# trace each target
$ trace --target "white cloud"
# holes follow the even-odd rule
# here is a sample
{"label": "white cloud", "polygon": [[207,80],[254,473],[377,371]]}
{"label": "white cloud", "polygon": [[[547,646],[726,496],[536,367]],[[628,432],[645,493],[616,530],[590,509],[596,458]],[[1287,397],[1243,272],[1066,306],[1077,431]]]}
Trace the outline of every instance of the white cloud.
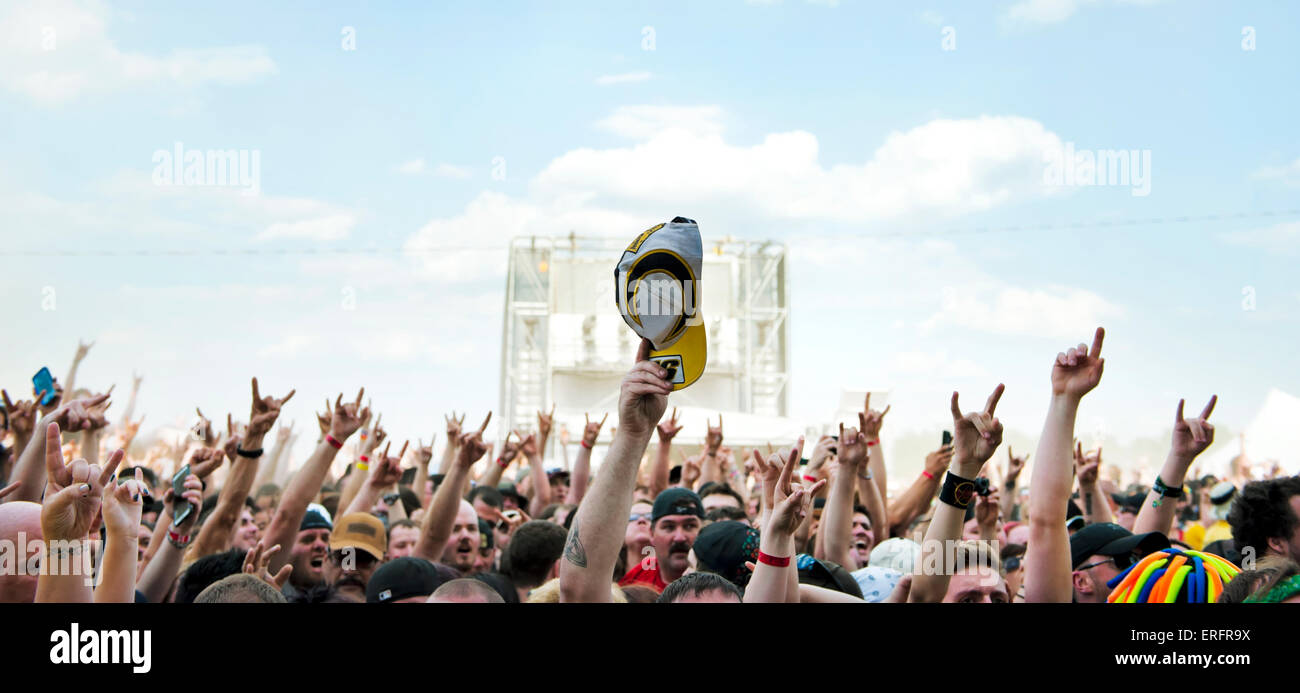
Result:
{"label": "white cloud", "polygon": [[1252,178],[1262,180],[1278,180],[1289,186],[1300,186],[1300,157],[1293,162],[1279,166],[1264,166],[1252,174]]}
{"label": "white cloud", "polygon": [[442,178],[463,179],[467,179],[471,177],[471,171],[467,168],[447,163],[440,163],[434,170],[434,175]]}
{"label": "white cloud", "polygon": [[1124,310],[1095,293],[1083,289],[1059,286],[1040,288],[1024,288],[996,283],[944,287],[940,310],[922,323],[923,330],[932,330],[940,326],[954,326],[990,333],[1042,337],[1073,338],[1090,332],[1109,318],[1123,316]]}
{"label": "white cloud", "polygon": [[[1083,7],[1100,4],[1100,0],[1021,0],[1006,10],[1003,16],[1003,22],[1019,26],[1039,26],[1060,23],[1070,18]],[[1115,4],[1136,5],[1152,5],[1164,0],[1114,0]]]}
{"label": "white cloud", "polygon": [[412,175],[416,175],[424,172],[425,168],[425,162],[423,158],[418,158],[413,160],[403,163],[396,167],[396,171],[403,174]]}
{"label": "white cloud", "polygon": [[647,71],[633,72],[599,76],[594,82],[599,86],[607,86],[630,83],[641,82],[651,79],[651,73]]}
{"label": "white cloud", "polygon": [[662,205],[709,205],[721,202],[776,218],[855,222],[884,219],[923,209],[951,214],[990,209],[1016,197],[1042,196],[1056,192],[1043,184],[1043,151],[1059,150],[1062,141],[1036,121],[1020,117],[992,116],[960,120],[938,119],[904,132],[890,133],[869,160],[862,163],[822,165],[817,137],[805,131],[771,133],[752,146],[728,143],[722,135],[721,112],[716,108],[623,107],[598,125],[640,141],[632,147],[601,150],[577,149],[557,157],[533,181],[540,191],[580,193],[610,205],[632,199]]}
{"label": "white cloud", "polygon": [[983,378],[989,375],[987,370],[969,359],[951,356],[944,348],[933,351],[908,350],[895,353],[890,366],[898,373],[910,375],[922,375],[938,379]]}
{"label": "white cloud", "polygon": [[171,84],[188,87],[209,84],[230,85],[248,83],[276,72],[276,65],[261,46],[231,46],[197,50],[176,51],[166,56],[154,56],[121,50],[107,34],[110,12],[106,5],[96,1],[53,0],[14,3],[0,13],[0,85],[46,106],[68,103],[87,93],[107,92],[144,85]]}
{"label": "white cloud", "polygon": [[926,10],[920,13],[919,18],[922,22],[938,26],[943,24],[943,16],[934,10]]}

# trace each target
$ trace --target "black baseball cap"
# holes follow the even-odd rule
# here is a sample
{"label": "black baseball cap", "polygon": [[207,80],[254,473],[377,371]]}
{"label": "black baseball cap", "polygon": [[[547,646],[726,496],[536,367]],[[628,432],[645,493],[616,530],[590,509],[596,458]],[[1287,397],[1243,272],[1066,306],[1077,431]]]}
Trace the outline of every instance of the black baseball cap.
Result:
{"label": "black baseball cap", "polygon": [[748,581],[750,572],[745,565],[746,561],[756,562],[760,536],[758,531],[739,521],[723,521],[712,523],[700,530],[693,547],[697,561],[703,568],[720,574],[739,587],[743,587]]}
{"label": "black baseball cap", "polygon": [[1070,541],[1072,569],[1084,563],[1093,555],[1112,556],[1128,556],[1136,552],[1141,556],[1170,546],[1169,539],[1159,532],[1153,532],[1136,535],[1119,525],[1112,523],[1094,523],[1081,529],[1071,536]]}
{"label": "black baseball cap", "polygon": [[503,497],[509,498],[513,499],[517,507],[523,508],[527,507],[528,500],[523,495],[519,493],[515,484],[508,481],[503,481],[498,484],[497,489]]}
{"label": "black baseball cap", "polygon": [[674,515],[693,515],[703,520],[705,515],[700,497],[691,490],[679,487],[672,487],[661,492],[655,499],[652,511],[652,523],[665,516]]}
{"label": "black baseball cap", "polygon": [[425,559],[413,557],[401,557],[382,564],[371,576],[366,589],[366,603],[389,603],[413,597],[430,595],[442,584],[443,580],[434,564]]}

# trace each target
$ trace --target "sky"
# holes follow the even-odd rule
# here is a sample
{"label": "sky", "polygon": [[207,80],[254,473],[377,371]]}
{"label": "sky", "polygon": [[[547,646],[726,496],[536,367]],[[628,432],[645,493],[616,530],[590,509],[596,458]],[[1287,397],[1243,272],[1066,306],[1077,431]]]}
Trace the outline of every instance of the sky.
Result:
{"label": "sky", "polygon": [[[1053,356],[1106,326],[1106,377],[1080,411],[1079,428],[1095,439],[1133,440],[1166,437],[1180,396],[1193,407],[1218,394],[1213,421],[1226,431],[1244,428],[1272,388],[1300,394],[1292,353],[1300,334],[1300,131],[1296,130],[1300,8],[1296,3],[1088,0],[888,3],[846,0],[645,2],[223,3],[85,2],[0,2],[0,282],[4,297],[0,382],[13,394],[44,364],[63,377],[79,339],[96,341],[77,378],[81,386],[127,389],[132,371],[145,374],[137,410],[152,424],[184,424],[192,409],[246,412],[250,375],[269,393],[298,389],[283,416],[308,430],[324,397],[365,387],[398,439],[441,435],[443,412],[498,409],[505,249],[512,236],[574,232],[624,238],[678,214],[699,220],[702,236],[784,241],[790,256],[792,416],[812,424],[828,420],[843,389],[889,390],[888,433],[938,438],[954,388],[973,409],[999,381],[1008,385],[998,412],[1013,440],[1030,449],[1043,419]],[[246,177],[174,176],[168,156],[242,151]],[[1089,174],[1085,160],[1120,152],[1132,175]],[[703,436],[703,422],[688,421],[683,436]]]}

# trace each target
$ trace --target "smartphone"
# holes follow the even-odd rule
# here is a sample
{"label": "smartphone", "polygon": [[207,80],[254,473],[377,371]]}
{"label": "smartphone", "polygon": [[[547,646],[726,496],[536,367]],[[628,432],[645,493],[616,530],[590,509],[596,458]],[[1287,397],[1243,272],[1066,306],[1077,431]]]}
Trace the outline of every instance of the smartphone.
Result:
{"label": "smartphone", "polygon": [[952,440],[952,435],[950,431],[944,430],[942,434],[942,445],[946,446],[951,444]]}
{"label": "smartphone", "polygon": [[176,528],[187,519],[190,514],[195,510],[192,503],[182,500],[181,496],[186,490],[184,483],[191,472],[190,465],[186,464],[172,477],[172,487],[175,498],[174,513],[172,528]]}
{"label": "smartphone", "polygon": [[33,394],[38,395],[43,391],[45,393],[40,403],[43,406],[47,406],[52,402],[56,395],[53,376],[47,367],[42,367],[33,377]]}
{"label": "smartphone", "polygon": [[519,510],[506,510],[502,513],[503,517],[504,517],[511,521],[519,519],[521,516]]}

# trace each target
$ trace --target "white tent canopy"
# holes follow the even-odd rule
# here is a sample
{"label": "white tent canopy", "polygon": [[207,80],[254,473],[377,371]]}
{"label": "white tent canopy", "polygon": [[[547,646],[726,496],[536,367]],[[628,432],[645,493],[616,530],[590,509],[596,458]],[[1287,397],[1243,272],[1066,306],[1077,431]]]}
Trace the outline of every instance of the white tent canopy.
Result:
{"label": "white tent canopy", "polygon": [[1245,428],[1242,436],[1217,450],[1200,463],[1202,474],[1207,472],[1222,476],[1228,473],[1232,459],[1244,452],[1254,465],[1258,465],[1277,461],[1288,474],[1297,474],[1300,470],[1300,426],[1295,425],[1300,418],[1300,398],[1273,388],[1267,395],[1263,404],[1252,420]]}

